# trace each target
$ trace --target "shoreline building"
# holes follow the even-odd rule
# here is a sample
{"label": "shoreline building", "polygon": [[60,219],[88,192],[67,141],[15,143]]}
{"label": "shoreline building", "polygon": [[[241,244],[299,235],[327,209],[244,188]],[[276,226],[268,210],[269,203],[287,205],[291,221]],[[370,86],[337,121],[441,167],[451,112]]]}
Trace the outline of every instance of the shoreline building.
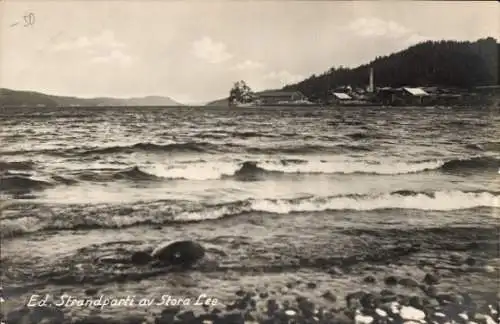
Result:
{"label": "shoreline building", "polygon": [[291,104],[308,103],[307,98],[299,91],[267,91],[256,94],[257,99],[261,105],[284,105]]}

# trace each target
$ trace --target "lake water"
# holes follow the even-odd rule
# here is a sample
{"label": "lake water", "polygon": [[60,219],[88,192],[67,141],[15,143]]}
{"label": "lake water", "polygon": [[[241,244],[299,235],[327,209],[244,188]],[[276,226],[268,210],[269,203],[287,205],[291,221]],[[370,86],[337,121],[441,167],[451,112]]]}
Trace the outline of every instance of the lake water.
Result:
{"label": "lake water", "polygon": [[[472,255],[494,266],[498,260],[496,247],[500,208],[500,116],[497,108],[478,107],[468,108],[424,107],[390,108],[258,108],[229,110],[225,108],[139,108],[0,108],[0,194],[6,203],[1,218],[2,250],[2,283],[10,301],[18,304],[34,291],[55,294],[64,291],[82,295],[86,287],[98,285],[102,291],[116,295],[160,296],[168,293],[182,295],[206,292],[225,300],[240,286],[272,285],[278,290],[290,280],[315,281],[320,288],[308,294],[317,299],[325,286],[340,295],[362,285],[360,278],[369,273],[381,278],[391,272],[423,276],[422,259],[436,268],[447,264],[450,252]],[[207,260],[192,272],[173,275],[153,273],[151,269],[118,262],[134,251],[151,248],[166,241],[192,238],[208,248]],[[480,275],[463,275],[445,280],[450,286],[464,284],[484,293],[493,290]],[[332,275],[332,268],[347,265],[353,269],[350,275]],[[85,311],[72,309],[76,315]]]}

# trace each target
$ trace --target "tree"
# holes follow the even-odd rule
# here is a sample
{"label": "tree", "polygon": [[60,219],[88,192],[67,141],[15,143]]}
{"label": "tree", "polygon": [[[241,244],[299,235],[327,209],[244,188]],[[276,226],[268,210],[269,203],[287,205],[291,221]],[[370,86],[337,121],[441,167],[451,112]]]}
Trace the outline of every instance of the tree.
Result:
{"label": "tree", "polygon": [[254,95],[251,89],[246,83],[246,82],[242,80],[234,83],[233,87],[230,89],[229,98],[229,102],[230,104],[241,103],[248,103],[253,101],[254,97]]}
{"label": "tree", "polygon": [[229,103],[235,103],[235,102],[240,100],[241,98],[241,90],[240,86],[239,81],[237,83],[236,81],[230,91],[229,98]]}

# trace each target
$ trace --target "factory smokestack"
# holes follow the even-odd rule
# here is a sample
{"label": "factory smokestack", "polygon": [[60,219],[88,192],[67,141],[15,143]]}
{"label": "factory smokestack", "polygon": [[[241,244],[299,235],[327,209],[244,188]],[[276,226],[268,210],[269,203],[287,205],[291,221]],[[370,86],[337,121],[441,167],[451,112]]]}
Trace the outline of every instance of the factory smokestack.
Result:
{"label": "factory smokestack", "polygon": [[374,91],[374,75],[373,68],[370,68],[370,70],[369,85],[368,92],[373,93]]}

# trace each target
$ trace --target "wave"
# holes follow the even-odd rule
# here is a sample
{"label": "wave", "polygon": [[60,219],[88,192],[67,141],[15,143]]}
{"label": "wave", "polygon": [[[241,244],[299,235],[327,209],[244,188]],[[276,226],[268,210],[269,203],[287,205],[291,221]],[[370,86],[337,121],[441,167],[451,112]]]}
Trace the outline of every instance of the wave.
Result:
{"label": "wave", "polygon": [[[219,145],[206,142],[192,142],[163,144],[158,144],[147,142],[142,142],[131,145],[102,147],[75,147],[67,149],[51,149],[8,151],[1,152],[2,155],[11,155],[35,153],[59,156],[79,156],[107,154],[143,152],[185,153],[204,153],[217,152],[219,148]],[[236,146],[231,144],[224,144],[224,146],[231,147]]]}
{"label": "wave", "polygon": [[123,169],[98,169],[97,171],[93,171],[85,170],[76,174],[76,176],[79,180],[101,182],[119,180],[142,181],[150,181],[159,180],[161,177],[149,173],[142,170],[137,166],[132,167]]}
{"label": "wave", "polygon": [[121,179],[140,180],[155,180],[159,178],[157,177],[141,170],[136,166],[134,166],[134,167],[120,171],[114,174],[114,178],[117,179]]}
{"label": "wave", "polygon": [[239,180],[248,181],[264,179],[268,176],[277,176],[287,174],[361,174],[394,175],[408,174],[432,171],[458,172],[468,169],[487,171],[496,170],[500,167],[499,160],[492,158],[485,157],[460,160],[443,161],[439,160],[408,162],[393,162],[347,161],[308,160],[302,159],[283,159],[276,161],[246,161],[242,163],[230,162],[213,162],[193,163],[168,169],[160,168],[155,169],[152,173],[159,177],[170,179],[204,180],[233,178]]}
{"label": "wave", "polygon": [[[246,146],[242,144],[226,143],[194,142],[163,144],[158,144],[146,142],[131,145],[102,147],[76,147],[64,149],[56,148],[52,148],[33,150],[24,150],[6,151],[0,152],[3,156],[29,154],[42,154],[67,157],[81,157],[94,155],[117,154],[129,154],[139,152],[164,153],[240,153],[263,154],[307,154],[330,153],[369,152],[375,149],[370,145],[363,145],[341,144],[332,145],[318,144],[309,144],[293,145],[285,144],[269,147],[262,147]],[[272,135],[244,133],[247,138],[254,136],[267,137]]]}
{"label": "wave", "polygon": [[363,152],[373,151],[375,148],[370,145],[362,145],[340,144],[332,145],[310,144],[306,144],[302,145],[285,146],[267,147],[248,147],[244,150],[249,153],[260,154],[311,154],[332,153],[336,153]]}
{"label": "wave", "polygon": [[257,162],[252,162],[246,161],[248,162],[244,162],[240,169],[237,170],[233,175],[233,177],[239,180],[246,181],[258,180],[264,175],[268,174],[269,171],[266,170],[258,166],[257,167]]}
{"label": "wave", "polygon": [[276,138],[280,137],[280,134],[274,134],[265,132],[251,131],[218,131],[212,130],[214,131],[210,131],[196,134],[196,137],[203,138],[211,138],[215,139],[228,138],[238,138],[242,139],[255,138]]}
{"label": "wave", "polygon": [[368,174],[393,175],[415,173],[439,168],[443,165],[442,161],[407,162],[399,162],[387,163],[363,161],[330,161],[321,160],[317,161],[308,161],[297,163],[259,163],[259,167],[271,172],[294,173],[313,173],[336,174],[355,174],[353,173]]}
{"label": "wave", "polygon": [[361,132],[357,132],[355,133],[347,134],[346,136],[354,140],[358,140],[369,139],[371,138],[371,135],[367,133]]}
{"label": "wave", "polygon": [[33,190],[42,190],[58,184],[67,185],[74,185],[81,181],[100,182],[110,182],[122,180],[131,181],[194,180],[200,181],[207,180],[217,180],[258,181],[291,175],[310,174],[361,174],[384,175],[402,175],[433,171],[449,173],[480,172],[497,172],[500,168],[500,160],[490,157],[475,157],[468,159],[456,159],[445,162],[440,160],[415,162],[399,162],[385,163],[377,161],[336,161],[295,159],[291,158],[271,161],[246,161],[242,162],[232,161],[210,161],[200,160],[169,167],[158,165],[143,167],[133,166],[125,169],[115,168],[76,171],[69,176],[57,174],[52,176],[50,181],[32,179],[31,174],[12,173],[5,170],[0,176],[0,191],[13,192],[27,192]]}
{"label": "wave", "polygon": [[16,161],[8,162],[0,161],[0,171],[13,170],[32,170],[34,167],[34,162],[30,161]]}
{"label": "wave", "polygon": [[[380,164],[365,162],[341,161],[329,161],[323,160],[311,161],[300,159],[284,159],[276,161],[246,161],[241,163],[237,162],[207,161],[188,163],[172,167],[166,167],[159,165],[148,167],[145,172],[135,167],[135,172],[142,172],[141,176],[127,177],[131,180],[177,179],[182,180],[208,180],[231,179],[242,181],[250,181],[265,180],[266,178],[284,176],[288,174],[348,174],[359,173],[387,175],[392,175],[414,173],[438,168],[444,164],[440,161],[411,163],[399,162],[401,163]],[[97,181],[108,181],[125,178],[122,174],[125,170],[114,170],[110,172],[102,171],[98,173],[92,172],[83,172],[78,176],[80,180]]]}
{"label": "wave", "polygon": [[492,157],[473,157],[468,159],[457,159],[448,161],[442,165],[440,169],[447,172],[473,171],[490,171],[497,172],[500,168],[500,160],[496,158]]}
{"label": "wave", "polygon": [[58,175],[55,175],[51,176],[52,179],[53,180],[60,184],[67,185],[72,185],[78,183],[78,181],[74,179],[63,177]]}
{"label": "wave", "polygon": [[480,171],[496,171],[500,167],[498,159],[484,157],[459,160],[452,160],[445,162],[440,160],[413,162],[390,162],[386,163],[375,161],[331,161],[323,160],[285,159],[270,161],[246,161],[242,162],[228,161],[197,161],[171,167],[166,167],[161,165],[149,166],[144,170],[136,166],[125,169],[104,169],[97,171],[82,171],[77,176],[78,180],[90,181],[109,181],[120,180],[143,181],[166,180],[209,180],[232,179],[240,181],[255,181],[295,174],[362,174],[385,175],[396,175],[411,174],[431,171],[457,173],[469,170]]}
{"label": "wave", "polygon": [[27,192],[37,190],[42,190],[53,187],[59,184],[66,185],[71,185],[78,184],[81,180],[86,181],[103,182],[119,180],[138,181],[153,181],[161,179],[160,177],[146,172],[142,170],[139,167],[136,166],[124,169],[101,169],[98,171],[89,171],[87,170],[76,173],[74,177],[70,177],[58,175],[52,175],[50,178],[51,181],[33,179],[31,175],[29,174],[14,173],[6,172],[0,175],[0,192],[16,193],[23,192]]}
{"label": "wave", "polygon": [[266,179],[266,177],[281,176],[288,174],[367,174],[394,175],[416,173],[429,170],[438,169],[445,163],[441,161],[431,161],[410,163],[406,162],[389,163],[385,164],[362,161],[331,161],[321,160],[311,161],[300,159],[284,159],[276,161],[246,161],[242,163],[228,162],[218,162],[196,163],[168,169],[158,168],[153,172],[157,176],[169,179],[204,180],[231,179],[231,178],[242,181],[253,181]]}
{"label": "wave", "polygon": [[469,144],[465,145],[466,148],[477,151],[485,151],[500,152],[500,142],[496,142],[492,141],[494,142],[487,142],[481,143]]}
{"label": "wave", "polygon": [[475,208],[478,207],[500,207],[499,196],[494,193],[485,191],[479,192],[445,191],[431,192],[396,191],[388,194],[374,195],[354,195],[338,196],[323,198],[309,198],[296,201],[270,200],[263,200],[255,202],[251,209],[258,211],[262,211],[281,214],[285,214],[295,212],[314,212],[332,210],[356,210],[361,211],[383,209],[413,209],[443,211]]}
{"label": "wave", "polygon": [[[500,160],[492,157],[474,157],[467,159],[455,159],[447,161],[439,160],[434,160],[410,162],[387,162],[387,163],[376,161],[372,162],[366,161],[329,161],[321,160],[317,161],[297,160],[281,160],[280,163],[270,162],[256,162],[254,170],[256,174],[260,174],[265,171],[284,173],[319,173],[332,174],[336,173],[345,174],[351,174],[355,173],[364,174],[395,175],[417,173],[435,170],[436,171],[450,172],[457,173],[462,171],[466,171],[497,172],[500,168]],[[252,170],[246,164],[246,175]]]}
{"label": "wave", "polygon": [[40,190],[45,189],[54,185],[53,183],[48,182],[40,180],[36,180],[31,178],[26,175],[18,175],[9,174],[5,175],[0,175],[0,192],[13,192],[17,193],[22,192],[28,192],[32,190]]}
{"label": "wave", "polygon": [[203,142],[198,143],[192,142],[181,143],[163,144],[157,144],[146,142],[148,143],[139,143],[129,146],[114,146],[102,148],[96,148],[83,151],[79,153],[80,155],[97,154],[124,153],[129,153],[137,151],[158,152],[193,152],[197,153],[208,152],[212,150],[216,150],[216,145],[211,143]]}
{"label": "wave", "polygon": [[487,142],[482,145],[482,148],[483,146],[485,150],[491,151],[500,152],[500,142]]}
{"label": "wave", "polygon": [[499,193],[484,191],[470,192],[454,191],[418,192],[406,190],[402,190],[389,193],[368,195],[342,195],[327,197],[307,197],[292,199],[266,199],[237,201],[215,205],[196,205],[192,202],[174,201],[159,201],[147,203],[139,203],[127,205],[92,205],[44,206],[40,205],[34,206],[18,204],[17,208],[11,206],[6,208],[15,208],[1,218],[2,226],[0,230],[2,236],[6,237],[47,230],[67,230],[101,228],[122,228],[143,225],[168,225],[172,224],[214,221],[238,216],[255,212],[267,214],[276,214],[311,213],[333,211],[366,211],[396,209],[406,209],[436,211],[445,211],[485,207],[494,208],[500,208],[500,197]]}
{"label": "wave", "polygon": [[102,204],[96,205],[61,205],[23,204],[19,202],[8,203],[2,208],[7,211],[1,218],[0,237],[14,237],[42,231],[65,230],[114,229],[145,225],[162,225],[199,222],[219,219],[240,214],[246,210],[250,211],[248,202],[234,202],[226,204],[207,206],[195,206],[191,203],[175,200],[165,200],[146,203],[115,205]]}

